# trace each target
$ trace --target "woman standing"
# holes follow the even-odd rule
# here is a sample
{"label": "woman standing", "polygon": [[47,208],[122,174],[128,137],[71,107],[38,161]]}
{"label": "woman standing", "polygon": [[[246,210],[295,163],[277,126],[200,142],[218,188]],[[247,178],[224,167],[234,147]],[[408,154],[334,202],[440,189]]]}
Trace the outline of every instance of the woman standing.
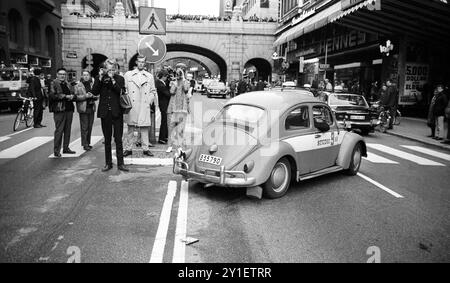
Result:
{"label": "woman standing", "polygon": [[170,88],[170,92],[172,96],[170,100],[167,112],[168,114],[169,144],[167,151],[167,153],[172,152],[174,146],[179,148],[184,146],[184,134],[186,123],[187,117],[189,113],[189,100],[188,93],[190,86],[189,81],[185,79],[184,73],[182,69],[177,69],[176,74],[176,80],[171,82]]}
{"label": "woman standing", "polygon": [[82,146],[85,151],[90,151],[92,148],[91,144],[91,139],[92,131],[95,115],[96,107],[95,102],[98,98],[91,93],[94,82],[89,71],[85,70],[83,73],[82,78],[75,88],[76,99],[77,103],[77,111],[79,114],[80,120],[81,136],[81,140]]}

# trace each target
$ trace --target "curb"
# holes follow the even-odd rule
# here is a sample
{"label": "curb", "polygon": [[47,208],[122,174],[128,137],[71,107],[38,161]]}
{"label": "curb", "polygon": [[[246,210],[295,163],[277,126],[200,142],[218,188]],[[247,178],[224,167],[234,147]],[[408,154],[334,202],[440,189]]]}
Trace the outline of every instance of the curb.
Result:
{"label": "curb", "polygon": [[398,137],[407,139],[413,141],[422,143],[430,146],[448,151],[450,151],[450,147],[448,146],[431,143],[420,139],[409,136],[406,135],[388,131],[386,134]]}

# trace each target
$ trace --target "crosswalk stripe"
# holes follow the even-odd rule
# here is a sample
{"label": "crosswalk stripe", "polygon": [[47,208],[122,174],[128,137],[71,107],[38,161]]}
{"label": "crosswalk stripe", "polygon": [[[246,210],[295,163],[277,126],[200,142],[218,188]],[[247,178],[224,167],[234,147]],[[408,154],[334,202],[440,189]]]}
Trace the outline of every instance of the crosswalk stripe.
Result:
{"label": "crosswalk stripe", "polygon": [[2,142],[10,139],[10,137],[0,137],[0,142]]}
{"label": "crosswalk stripe", "polygon": [[449,161],[450,161],[450,156],[449,154],[445,154],[441,152],[436,151],[421,147],[417,146],[412,146],[402,145],[402,147],[419,152],[432,156]]}
{"label": "crosswalk stripe", "polygon": [[[81,137],[70,144],[69,147],[72,150],[76,152],[77,153],[72,155],[70,154],[63,154],[62,152],[62,158],[77,158],[79,157],[86,152],[81,145]],[[104,137],[98,136],[92,136],[91,139],[91,145],[94,145],[98,143]],[[55,158],[53,154],[52,154],[48,157],[51,158]]]}
{"label": "crosswalk stripe", "polygon": [[17,158],[53,140],[53,137],[35,137],[9,148],[4,150],[0,152],[0,159],[8,159]]}
{"label": "crosswalk stripe", "polygon": [[369,152],[368,155],[368,157],[364,157],[364,159],[372,163],[389,164],[399,164],[399,163],[383,157],[375,154],[371,152]]}
{"label": "crosswalk stripe", "polygon": [[393,148],[379,144],[367,144],[367,146],[373,149],[378,150],[397,157],[416,163],[420,165],[435,166],[444,166],[446,165],[431,160],[414,155],[403,151],[397,150]]}

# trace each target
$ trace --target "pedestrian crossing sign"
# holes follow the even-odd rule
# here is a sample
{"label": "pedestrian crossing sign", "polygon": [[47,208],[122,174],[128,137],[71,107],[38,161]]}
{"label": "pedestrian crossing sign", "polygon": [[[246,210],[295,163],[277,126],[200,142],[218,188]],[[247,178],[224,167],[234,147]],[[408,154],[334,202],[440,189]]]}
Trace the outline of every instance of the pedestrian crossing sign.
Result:
{"label": "pedestrian crossing sign", "polygon": [[161,35],[166,35],[166,9],[161,8],[147,7],[140,7],[139,12],[139,26],[140,34]]}

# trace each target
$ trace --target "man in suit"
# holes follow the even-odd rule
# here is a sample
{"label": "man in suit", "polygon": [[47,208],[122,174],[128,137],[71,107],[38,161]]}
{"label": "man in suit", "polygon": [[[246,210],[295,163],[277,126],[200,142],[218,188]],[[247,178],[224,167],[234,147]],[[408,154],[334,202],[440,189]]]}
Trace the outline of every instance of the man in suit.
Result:
{"label": "man in suit", "polygon": [[54,113],[55,130],[54,135],[54,156],[59,158],[61,155],[61,144],[63,141],[63,154],[75,154],[76,152],[72,151],[69,147],[74,108],[73,102],[75,98],[73,94],[73,89],[66,80],[67,72],[63,67],[57,70],[57,79],[51,83],[49,98],[50,100],[50,112]]}
{"label": "man in suit", "polygon": [[105,142],[105,156],[106,164],[102,171],[105,172],[109,171],[113,168],[112,157],[112,136],[114,131],[114,139],[116,146],[117,164],[120,171],[128,172],[129,170],[124,166],[123,147],[122,139],[123,135],[123,110],[120,104],[120,96],[125,90],[125,82],[124,78],[116,73],[116,63],[112,60],[108,60],[101,65],[100,74],[95,81],[91,93],[95,96],[99,96],[98,114],[97,115],[101,120],[101,124]]}
{"label": "man in suit", "polygon": [[42,123],[43,115],[43,108],[44,96],[42,87],[41,82],[39,77],[42,71],[38,70],[32,70],[31,72],[32,76],[30,77],[29,84],[28,92],[30,97],[32,97],[36,99],[34,102],[34,128],[39,128],[46,127],[40,123]]}
{"label": "man in suit", "polygon": [[158,75],[158,78],[155,83],[157,91],[159,103],[159,106],[161,114],[161,123],[159,139],[159,144],[167,144],[168,140],[168,132],[167,115],[167,111],[171,96],[169,87],[168,86],[168,78],[169,74],[166,70],[162,70]]}

